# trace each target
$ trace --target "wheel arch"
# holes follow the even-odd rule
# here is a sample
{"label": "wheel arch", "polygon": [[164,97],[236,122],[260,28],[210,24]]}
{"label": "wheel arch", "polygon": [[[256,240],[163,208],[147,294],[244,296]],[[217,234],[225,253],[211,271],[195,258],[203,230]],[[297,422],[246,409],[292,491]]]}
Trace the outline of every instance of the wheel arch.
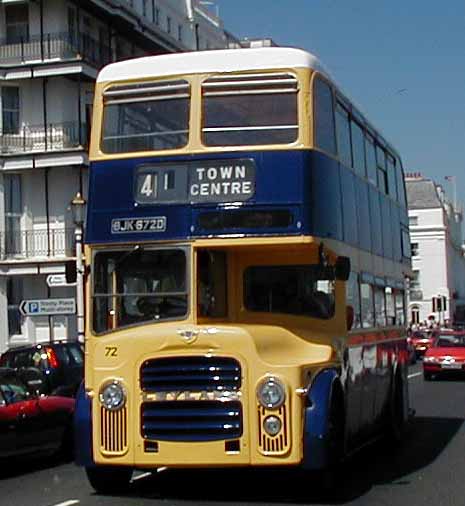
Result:
{"label": "wheel arch", "polygon": [[84,382],[82,382],[77,391],[75,409],[73,422],[74,436],[74,454],[75,462],[77,465],[89,467],[95,465],[93,458],[92,429],[92,407],[91,400],[86,394],[84,386]]}
{"label": "wheel arch", "polygon": [[342,424],[345,423],[346,414],[345,406],[343,385],[338,370],[335,368],[321,370],[313,381],[307,393],[307,405],[304,413],[303,456],[303,468],[308,469],[317,470],[326,468],[330,462],[329,453],[328,437],[329,429],[329,415],[331,406],[333,402],[337,402],[342,410],[343,416]]}

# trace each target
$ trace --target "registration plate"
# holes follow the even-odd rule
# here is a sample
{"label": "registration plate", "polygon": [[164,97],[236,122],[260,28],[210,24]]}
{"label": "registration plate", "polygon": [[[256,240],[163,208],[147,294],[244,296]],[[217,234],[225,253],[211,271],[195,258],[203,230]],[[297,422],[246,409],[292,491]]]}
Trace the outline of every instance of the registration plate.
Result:
{"label": "registration plate", "polygon": [[462,368],[462,364],[458,363],[442,363],[441,366],[444,369],[460,369]]}
{"label": "registration plate", "polygon": [[113,219],[111,222],[111,233],[114,234],[130,233],[149,232],[162,232],[166,231],[166,216],[160,216],[158,217],[126,218]]}

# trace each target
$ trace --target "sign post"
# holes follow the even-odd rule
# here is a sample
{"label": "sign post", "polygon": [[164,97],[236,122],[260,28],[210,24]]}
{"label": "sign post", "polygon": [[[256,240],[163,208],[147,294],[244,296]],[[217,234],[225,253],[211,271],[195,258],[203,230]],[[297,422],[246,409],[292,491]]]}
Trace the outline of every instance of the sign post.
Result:
{"label": "sign post", "polygon": [[47,276],[46,281],[47,285],[51,288],[57,287],[74,286],[77,284],[75,283],[67,283],[65,274],[51,274]]}
{"label": "sign post", "polygon": [[26,300],[21,301],[19,308],[22,315],[27,316],[38,316],[57,315],[76,314],[76,303],[74,298],[64,298],[62,299],[48,299]]}

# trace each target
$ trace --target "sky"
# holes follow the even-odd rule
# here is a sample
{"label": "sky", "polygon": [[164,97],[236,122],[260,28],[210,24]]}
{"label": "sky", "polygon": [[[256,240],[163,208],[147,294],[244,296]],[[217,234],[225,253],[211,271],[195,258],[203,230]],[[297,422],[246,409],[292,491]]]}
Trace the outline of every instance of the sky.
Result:
{"label": "sky", "polygon": [[[420,172],[443,186],[449,198],[453,201],[454,185],[458,204],[465,205],[465,2],[461,0],[449,0],[442,2],[426,0],[216,0],[219,14],[227,31],[240,38],[271,38],[280,46],[300,47],[316,55],[343,91],[360,109],[370,121],[399,152],[406,172]],[[454,176],[452,182],[445,180],[445,176]]]}

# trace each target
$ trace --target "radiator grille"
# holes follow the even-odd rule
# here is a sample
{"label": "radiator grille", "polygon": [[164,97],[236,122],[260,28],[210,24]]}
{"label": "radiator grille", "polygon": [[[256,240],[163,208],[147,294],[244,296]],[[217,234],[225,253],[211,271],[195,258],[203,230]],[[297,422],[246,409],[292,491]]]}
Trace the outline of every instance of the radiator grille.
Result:
{"label": "radiator grille", "polygon": [[105,453],[118,454],[122,454],[126,452],[128,448],[127,433],[127,410],[126,408],[116,411],[110,411],[102,407],[100,411],[100,442],[101,448]]}
{"label": "radiator grille", "polygon": [[[288,418],[285,404],[275,411],[271,411],[259,405],[258,410],[259,436],[259,445],[261,453],[267,455],[284,455],[289,449],[290,436],[289,433]],[[282,423],[282,430],[275,436],[271,436],[266,433],[263,428],[263,422],[266,417],[271,415],[278,417]]]}
{"label": "radiator grille", "polygon": [[143,403],[141,409],[141,419],[142,423],[141,432],[143,438],[154,440],[181,441],[189,442],[194,441],[207,441],[233,439],[239,438],[242,434],[242,410],[241,403],[237,401],[158,401]]}
{"label": "radiator grille", "polygon": [[241,371],[240,364],[232,358],[195,356],[196,357],[173,357],[149,360],[143,363],[140,373],[141,388],[145,392],[199,391],[213,391],[217,390],[234,391],[239,389],[241,385]]}

